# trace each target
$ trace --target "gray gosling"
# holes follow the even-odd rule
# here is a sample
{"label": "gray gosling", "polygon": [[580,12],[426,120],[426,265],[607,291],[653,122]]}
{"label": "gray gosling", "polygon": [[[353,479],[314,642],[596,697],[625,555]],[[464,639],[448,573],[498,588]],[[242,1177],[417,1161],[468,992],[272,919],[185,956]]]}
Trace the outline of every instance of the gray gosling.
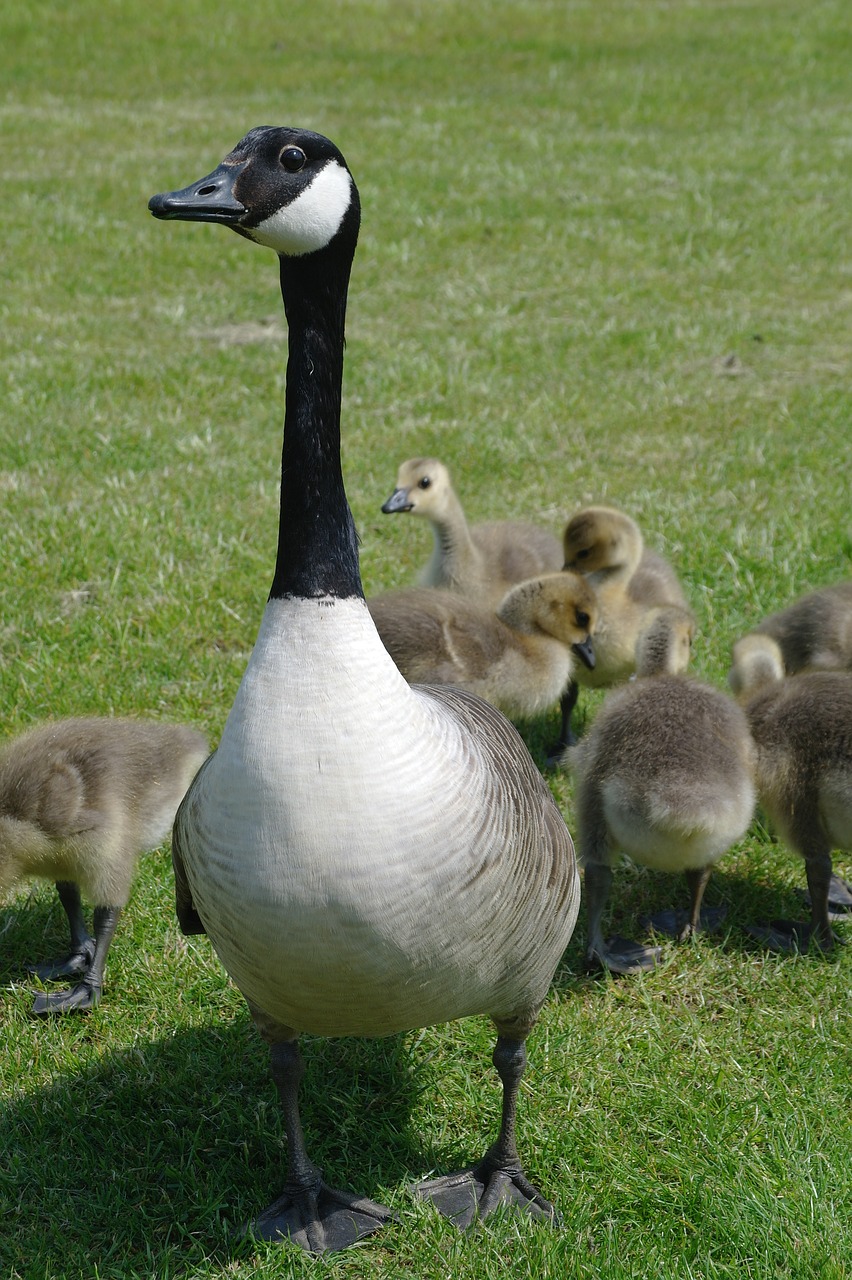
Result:
{"label": "gray gosling", "polygon": [[415,588],[385,593],[367,602],[383,644],[408,683],[453,685],[478,695],[512,717],[528,717],[544,712],[560,699],[579,660],[583,665],[594,666],[593,634],[597,613],[595,593],[580,575],[558,572],[518,584],[505,595],[495,613],[457,593],[427,588]]}
{"label": "gray gosling", "polygon": [[[7,894],[18,881],[31,877],[53,879],[70,926],[70,954],[56,963],[29,967],[42,980],[78,979],[69,990],[38,995],[32,1011],[39,1015],[93,1009],[101,995],[105,961],[121,912],[127,901],[139,853],[158,847],[169,833],[180,801],[209,750],[201,734],[185,726],[109,718],[75,718],[39,726],[10,742],[0,751],[0,896]],[[80,890],[94,905],[94,938],[86,931]]]}
{"label": "gray gosling", "polygon": [[712,866],[747,829],[754,810],[754,750],[744,713],[729,696],[695,679],[679,674],[682,648],[687,639],[692,618],[683,610],[660,610],[639,645],[643,677],[608,695],[588,735],[566,754],[577,781],[578,852],[583,866],[588,927],[586,966],[629,975],[654,967],[662,952],[619,937],[603,938],[602,919],[612,886],[613,866],[619,851],[653,870],[684,873],[690,892],[689,912],[666,912],[651,918],[655,927],[685,940],[698,930],[702,922],[701,904]]}
{"label": "gray gosling", "polygon": [[385,513],[407,513],[427,519],[435,536],[432,557],[418,578],[418,584],[463,593],[469,598],[495,608],[511,585],[545,573],[558,571],[562,566],[562,551],[557,537],[532,524],[513,521],[487,522],[469,526],[445,465],[433,457],[406,460],[399,466],[396,487],[381,509]]}
{"label": "gray gosling", "polygon": [[[594,587],[598,597],[599,612],[595,641],[596,662],[593,670],[578,671],[563,700],[561,733],[554,753],[576,740],[571,724],[571,717],[581,686],[594,688],[609,687],[627,680],[637,669],[636,654],[640,637],[658,608],[672,606],[688,611],[688,604],[675,572],[665,559],[647,548],[636,522],[622,511],[602,506],[592,506],[579,511],[569,520],[564,532],[564,568],[583,574]],[[673,674],[685,669],[685,664],[672,668]],[[688,662],[689,648],[680,651]]]}
{"label": "gray gosling", "polygon": [[837,670],[852,671],[852,579],[810,592],[783,610],[767,617],[753,631],[734,643],[729,681],[734,694],[747,697],[765,683],[780,680],[783,676],[814,670]]}
{"label": "gray gosling", "polygon": [[771,823],[786,844],[804,857],[811,908],[810,923],[776,919],[768,926],[751,926],[748,931],[776,950],[806,949],[811,941],[827,952],[839,941],[832,928],[830,913],[847,914],[852,906],[850,887],[833,874],[832,850],[852,851],[852,674],[844,672],[815,672],[765,685],[744,704],[757,752],[756,782],[759,800]]}

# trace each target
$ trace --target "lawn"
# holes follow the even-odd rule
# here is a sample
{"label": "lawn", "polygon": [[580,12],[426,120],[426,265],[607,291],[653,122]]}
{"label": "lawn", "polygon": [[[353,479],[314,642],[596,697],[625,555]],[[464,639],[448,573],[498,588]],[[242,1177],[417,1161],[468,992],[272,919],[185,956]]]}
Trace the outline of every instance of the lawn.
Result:
{"label": "lawn", "polygon": [[[344,465],[368,593],[408,583],[430,552],[423,523],[379,513],[403,458],[433,453],[448,463],[470,520],[518,516],[558,531],[574,507],[595,499],[626,507],[678,569],[698,617],[695,672],[723,686],[733,639],[808,588],[852,576],[851,11],[839,0],[544,0],[343,0],[239,3],[9,0],[0,16],[5,213],[2,308],[0,684],[5,737],[51,715],[134,714],[191,721],[217,741],[254,639],[273,571],[286,341],[274,259],[215,226],[160,226],[145,212],[148,196],[200,177],[255,123],[292,123],[319,129],[339,143],[360,185],[364,223],[351,286],[344,399]],[[666,952],[660,970],[632,982],[583,976],[581,921],[531,1041],[518,1132],[529,1173],[562,1210],[562,1232],[508,1217],[463,1237],[409,1195],[410,1183],[478,1156],[500,1117],[488,1022],[476,1019],[379,1042],[306,1040],[303,1114],[311,1150],[334,1182],[393,1205],[399,1220],[349,1254],[318,1259],[244,1240],[240,1226],[278,1193],[286,1151],[265,1051],[205,939],[184,939],[176,926],[168,849],[146,856],[109,960],[104,1001],[90,1018],[35,1022],[22,966],[61,951],[65,925],[51,888],[26,886],[0,910],[0,1275],[16,1280],[374,1277],[834,1280],[852,1276],[852,947],[829,958],[770,956],[743,932],[746,921],[799,912],[805,869],[757,820],[711,881],[707,901],[728,905],[725,932]],[[625,866],[616,879],[611,928],[638,937],[638,917],[686,893],[674,880]],[[558,723],[554,713],[521,728],[539,764]],[[560,772],[549,779],[572,827],[571,780]]]}

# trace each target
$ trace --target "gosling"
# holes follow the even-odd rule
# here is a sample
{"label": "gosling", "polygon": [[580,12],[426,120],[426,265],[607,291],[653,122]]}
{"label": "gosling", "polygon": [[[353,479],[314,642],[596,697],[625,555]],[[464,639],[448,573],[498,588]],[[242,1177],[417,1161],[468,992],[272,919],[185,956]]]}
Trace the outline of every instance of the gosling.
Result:
{"label": "gosling", "polygon": [[[39,726],[7,744],[0,754],[0,896],[6,895],[18,881],[31,877],[53,879],[69,923],[71,947],[68,955],[56,963],[29,967],[42,980],[77,979],[70,990],[38,994],[32,1012],[40,1015],[92,1009],[101,997],[105,961],[122,910],[127,902],[138,855],[159,846],[169,833],[178,805],[209,750],[203,735],[186,726],[106,718],[75,718]],[[81,901],[81,891],[94,905],[94,938],[87,931]]]}
{"label": "gosling", "polygon": [[832,850],[852,851],[852,672],[813,672],[765,685],[744,704],[757,752],[756,782],[759,801],[782,840],[804,858],[811,906],[810,923],[777,919],[769,927],[753,926],[748,931],[776,950],[806,949],[812,940],[821,950],[830,951],[838,940],[831,923],[831,912],[848,912],[852,902],[848,886],[833,874]]}
{"label": "gosling", "polygon": [[530,717],[548,709],[560,698],[577,665],[576,660],[589,667],[594,665],[593,636],[597,614],[595,593],[580,575],[558,572],[518,584],[505,595],[496,612],[457,593],[427,588],[414,588],[385,593],[367,602],[384,645],[409,683],[452,684],[478,695],[514,718]]}
{"label": "gosling", "polygon": [[729,682],[735,695],[747,697],[765,683],[806,671],[831,670],[852,671],[852,579],[810,592],[783,610],[769,616],[752,631],[734,644]]}
{"label": "gosling", "polygon": [[471,599],[495,608],[512,584],[561,569],[563,560],[562,551],[557,537],[532,524],[513,521],[487,522],[469,526],[445,465],[433,457],[406,460],[399,467],[396,488],[381,508],[384,513],[408,513],[430,520],[434,538],[432,557],[418,578],[419,585],[459,592]]}
{"label": "gosling", "polygon": [[[595,641],[596,664],[594,670],[578,671],[563,700],[561,730],[553,755],[577,740],[571,725],[571,718],[579,693],[579,686],[603,688],[624,682],[637,671],[637,649],[640,637],[658,608],[673,606],[688,612],[689,607],[674,570],[664,558],[645,547],[642,535],[635,521],[623,512],[602,505],[579,510],[569,521],[564,532],[564,569],[583,573],[596,590],[599,610]],[[687,659],[683,667],[673,667],[673,674],[685,669],[690,653],[680,648],[679,652]]]}
{"label": "gosling", "polygon": [[578,852],[583,866],[588,929],[585,963],[589,969],[602,968],[621,974],[633,974],[656,966],[662,951],[618,937],[604,938],[601,920],[611,891],[614,862],[619,851],[655,870],[684,873],[690,893],[689,912],[666,912],[651,919],[655,927],[686,941],[702,924],[702,902],[713,864],[745,833],[755,808],[754,751],[745,714],[728,695],[677,671],[691,619],[683,610],[661,610],[643,637],[639,658],[647,675],[608,695],[587,737],[566,754],[577,783]]}

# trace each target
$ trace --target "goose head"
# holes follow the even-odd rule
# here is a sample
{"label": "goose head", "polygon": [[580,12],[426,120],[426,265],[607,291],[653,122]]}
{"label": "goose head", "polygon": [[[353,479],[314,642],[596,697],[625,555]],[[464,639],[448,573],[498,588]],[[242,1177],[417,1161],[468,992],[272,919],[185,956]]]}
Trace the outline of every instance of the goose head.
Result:
{"label": "goose head", "polygon": [[399,467],[395,489],[382,506],[382,513],[410,513],[437,521],[445,517],[451,501],[452,491],[448,469],[435,458],[417,458],[404,461]]}
{"label": "goose head", "polygon": [[594,590],[580,574],[559,572],[518,584],[505,595],[497,610],[497,616],[508,625],[530,634],[545,634],[559,640],[569,648],[588,669],[594,669],[595,657],[592,638],[598,617],[598,605]]}
{"label": "goose head", "polygon": [[640,561],[643,549],[642,536],[636,523],[624,513],[607,507],[590,507],[577,512],[566,525],[563,538],[565,568],[585,574],[627,569],[632,574]]}
{"label": "goose head", "polygon": [[254,242],[270,248],[283,257],[300,258],[325,249],[336,242],[348,243],[353,254],[360,220],[359,196],[345,160],[336,146],[325,137],[312,131],[286,127],[261,126],[251,129],[211,173],[180,190],[157,194],[150,199],[148,209],[158,219],[221,223]]}

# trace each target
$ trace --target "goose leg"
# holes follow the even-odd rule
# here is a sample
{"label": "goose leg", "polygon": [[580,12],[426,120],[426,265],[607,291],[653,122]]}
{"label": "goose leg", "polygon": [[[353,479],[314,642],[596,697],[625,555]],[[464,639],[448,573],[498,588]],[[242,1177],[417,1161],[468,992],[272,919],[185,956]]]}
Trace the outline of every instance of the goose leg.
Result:
{"label": "goose leg", "polygon": [[123,908],[110,906],[98,906],[94,913],[94,948],[90,963],[79,982],[67,991],[54,993],[40,993],[35,1000],[32,1011],[35,1015],[62,1014],[76,1010],[85,1011],[94,1008],[99,1001],[102,989],[105,961]]}
{"label": "goose leg", "polygon": [[585,965],[588,970],[605,969],[615,973],[629,976],[655,967],[659,962],[662,949],[647,947],[619,936],[613,936],[605,941],[602,930],[602,916],[609,897],[613,877],[610,867],[603,863],[587,862],[584,873],[584,886],[588,924],[588,933]]}
{"label": "goose leg", "polygon": [[557,1226],[561,1224],[553,1205],[544,1198],[523,1172],[516,1143],[515,1131],[518,1089],[526,1064],[525,1041],[499,1035],[492,1060],[503,1085],[502,1121],[498,1138],[477,1165],[457,1173],[420,1183],[415,1188],[415,1194],[431,1201],[437,1209],[463,1230],[484,1219],[499,1205],[511,1205],[535,1217],[547,1219]]}
{"label": "goose leg", "polygon": [[90,968],[95,949],[95,941],[88,932],[85,923],[78,884],[72,882],[56,882],[56,889],[61,903],[65,911],[69,926],[71,947],[67,956],[52,963],[30,965],[26,966],[28,972],[45,981],[77,976],[86,973]]}
{"label": "goose leg", "polygon": [[321,1170],[309,1160],[305,1146],[298,1105],[298,1090],[304,1071],[304,1064],[296,1039],[271,1043],[271,1072],[282,1106],[288,1143],[288,1168],[284,1193],[262,1212],[252,1225],[251,1230],[256,1237],[273,1242],[288,1238],[313,1254],[343,1249],[364,1236],[376,1231],[394,1215],[381,1204],[328,1187],[323,1180]]}
{"label": "goose leg", "polygon": [[684,871],[690,895],[690,906],[688,911],[670,909],[656,913],[648,918],[648,923],[657,931],[674,937],[680,942],[684,942],[701,930],[712,930],[718,928],[726,914],[726,907],[707,908],[702,906],[703,896],[711,875],[711,866]]}

